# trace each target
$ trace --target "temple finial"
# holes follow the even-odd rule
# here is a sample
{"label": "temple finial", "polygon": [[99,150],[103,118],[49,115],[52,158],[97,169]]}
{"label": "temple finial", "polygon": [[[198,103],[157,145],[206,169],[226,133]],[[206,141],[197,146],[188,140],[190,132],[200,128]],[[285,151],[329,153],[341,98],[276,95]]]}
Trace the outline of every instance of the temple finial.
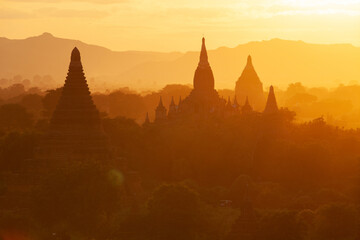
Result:
{"label": "temple finial", "polygon": [[157,106],[163,107],[164,105],[163,106],[162,96],[160,96],[160,98],[159,105]]}
{"label": "temple finial", "polygon": [[170,106],[175,106],[174,97],[172,95]]}
{"label": "temple finial", "polygon": [[166,120],[167,116],[167,111],[163,104],[161,95],[160,98],[160,100],[158,105],[156,109],[155,110],[155,122],[163,121]]}
{"label": "temple finial", "polygon": [[236,108],[240,107],[239,106],[237,99],[237,98],[236,94],[234,97],[233,106]]}
{"label": "temple finial", "polygon": [[206,48],[205,43],[205,38],[202,38],[202,43],[199,61],[197,68],[194,75],[193,86],[194,86],[194,90],[204,91],[209,92],[214,90],[214,78],[210,65],[208,61],[208,57]]}
{"label": "temple finial", "polygon": [[269,93],[265,108],[263,112],[266,113],[274,113],[278,111],[278,108],[276,99],[273,86],[271,84],[269,91]]}
{"label": "temple finial", "polygon": [[249,103],[248,96],[246,96],[245,104],[243,105],[242,110],[241,108],[243,114],[247,114],[252,112],[253,110],[250,104]]}
{"label": "temple finial", "polygon": [[200,56],[200,60],[199,65],[205,64],[206,65],[210,64],[208,62],[208,57],[205,43],[205,39],[203,36],[202,40],[202,44]]}
{"label": "temple finial", "polygon": [[72,50],[71,57],[71,61],[80,61],[81,59],[80,53],[77,47],[76,47]]}
{"label": "temple finial", "polygon": [[252,65],[252,60],[251,55],[248,55],[247,61],[247,65]]}
{"label": "temple finial", "polygon": [[149,116],[148,112],[147,111],[145,120],[144,124],[149,124],[150,123]]}

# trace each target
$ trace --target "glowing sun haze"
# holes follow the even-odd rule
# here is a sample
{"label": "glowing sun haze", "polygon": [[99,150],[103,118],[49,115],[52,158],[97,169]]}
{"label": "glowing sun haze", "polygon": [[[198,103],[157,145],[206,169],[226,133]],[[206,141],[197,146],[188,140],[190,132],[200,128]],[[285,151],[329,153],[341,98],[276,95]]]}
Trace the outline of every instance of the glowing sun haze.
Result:
{"label": "glowing sun haze", "polygon": [[0,0],[0,22],[1,36],[12,38],[23,38],[49,32],[59,37],[77,39],[82,41],[107,47],[114,50],[184,51],[191,50],[199,50],[199,38],[204,34],[208,39],[208,48],[215,48],[221,46],[227,46],[232,47],[249,41],[279,38],[317,43],[349,43],[360,46],[360,0],[251,0],[124,0]]}

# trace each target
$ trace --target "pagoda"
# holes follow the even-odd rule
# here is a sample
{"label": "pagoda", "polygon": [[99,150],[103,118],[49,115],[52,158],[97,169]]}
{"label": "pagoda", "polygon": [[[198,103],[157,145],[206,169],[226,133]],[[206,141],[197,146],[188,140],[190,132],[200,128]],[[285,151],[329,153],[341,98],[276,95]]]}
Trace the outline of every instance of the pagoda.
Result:
{"label": "pagoda", "polygon": [[163,104],[162,97],[160,97],[159,103],[156,109],[155,110],[155,122],[165,122],[163,121],[167,120],[167,109],[165,108]]}
{"label": "pagoda", "polygon": [[252,112],[253,112],[253,108],[251,106],[249,102],[248,97],[246,97],[245,103],[241,110],[243,114],[248,114]]}
{"label": "pagoda", "polygon": [[265,108],[263,112],[265,114],[269,114],[276,113],[278,112],[278,108],[276,99],[273,86],[270,86],[269,94],[267,100],[267,102]]}
{"label": "pagoda", "polygon": [[79,50],[75,47],[71,54],[71,59],[68,72],[59,101],[53,114],[50,121],[49,131],[40,150],[40,157],[50,159],[76,159],[80,160],[89,158],[94,159],[107,159],[110,155],[108,139],[103,130],[99,112],[93,102],[84,73]]}
{"label": "pagoda", "polygon": [[150,123],[149,115],[147,111],[146,115],[145,120],[143,124],[144,125],[149,125]]}
{"label": "pagoda", "polygon": [[236,83],[235,92],[236,96],[241,100],[240,105],[242,105],[246,102],[242,102],[247,96],[251,99],[254,109],[255,110],[259,111],[263,109],[265,103],[265,99],[263,89],[263,85],[255,70],[253,65],[251,56],[249,55],[247,59],[247,63],[241,75]]}
{"label": "pagoda", "polygon": [[234,107],[235,111],[239,111],[240,107],[239,103],[238,103],[236,95],[235,94],[233,105],[233,109]]}
{"label": "pagoda", "polygon": [[171,100],[171,102],[169,106],[168,117],[168,119],[174,119],[176,117],[177,111],[177,107],[174,100],[174,97],[172,97]]}
{"label": "pagoda", "polygon": [[204,115],[215,112],[221,101],[217,92],[214,87],[214,78],[212,70],[208,60],[207,50],[205,44],[205,38],[202,38],[202,44],[199,61],[197,68],[194,75],[193,84],[194,88],[191,92],[189,96],[182,101],[180,111],[184,114],[199,114]]}

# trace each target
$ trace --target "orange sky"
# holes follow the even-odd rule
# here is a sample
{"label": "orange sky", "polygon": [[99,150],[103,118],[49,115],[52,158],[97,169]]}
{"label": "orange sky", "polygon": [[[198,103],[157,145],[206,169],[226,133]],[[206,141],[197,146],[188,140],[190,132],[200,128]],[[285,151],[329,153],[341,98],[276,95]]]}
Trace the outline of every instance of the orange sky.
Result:
{"label": "orange sky", "polygon": [[227,46],[232,47],[238,44],[254,40],[262,40],[276,38],[299,40],[315,43],[350,43],[360,47],[360,0],[221,0],[73,0],[0,0],[0,36],[11,38],[24,38],[48,32],[60,37],[83,40],[82,41],[107,47],[114,50],[142,50],[165,51],[177,51],[198,50],[199,46],[198,39],[204,34],[208,40],[208,48],[215,48],[221,46]]}

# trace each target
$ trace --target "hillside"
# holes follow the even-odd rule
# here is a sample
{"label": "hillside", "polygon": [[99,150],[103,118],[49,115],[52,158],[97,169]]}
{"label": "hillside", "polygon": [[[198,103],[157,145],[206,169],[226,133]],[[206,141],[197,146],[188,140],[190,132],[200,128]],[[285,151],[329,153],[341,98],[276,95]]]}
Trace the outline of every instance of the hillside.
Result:
{"label": "hillside", "polygon": [[[64,39],[55,37],[48,33],[42,35],[21,40],[12,40],[5,38],[0,38],[0,77],[11,77],[17,74],[30,78],[36,74],[44,75],[49,73],[57,80],[57,84],[61,84],[66,75],[71,50],[75,45],[80,49],[87,78],[96,78],[90,83],[90,87],[102,90],[108,88],[128,86],[139,89],[158,89],[169,83],[175,83],[192,84],[193,75],[198,59],[198,52],[177,53],[179,52],[167,53],[132,51],[120,52],[112,51],[102,47],[91,45],[75,40]],[[240,45],[234,48],[221,47],[217,49],[208,51],[210,63],[214,73],[217,88],[234,88],[235,82],[240,75],[245,64],[247,55],[251,53],[255,68],[265,86],[272,84],[285,88],[289,83],[301,81],[304,85],[315,86],[335,86],[341,83],[347,83],[351,81],[360,81],[360,48],[347,44],[311,44],[300,41],[292,41],[276,39],[265,41],[252,42]]]}
{"label": "hillside", "polygon": [[42,75],[51,74],[61,85],[66,75],[71,51],[75,46],[80,49],[83,63],[88,79],[94,77],[100,79],[99,77],[106,77],[112,80],[117,75],[141,63],[155,61],[169,61],[174,60],[181,56],[181,53],[167,53],[147,52],[133,51],[117,52],[101,47],[84,43],[80,41],[60,38],[55,37],[49,33],[44,33],[42,35],[19,40],[13,40],[5,38],[0,38],[0,78],[4,77],[9,78],[18,74],[30,79],[37,74]]}
{"label": "hillside", "polygon": [[[318,44],[310,44],[299,41],[291,41],[276,39],[266,41],[252,42],[232,48],[222,47],[215,50],[208,51],[209,58],[214,74],[217,88],[235,88],[235,82],[240,75],[246,63],[247,56],[251,54],[255,68],[261,80],[266,87],[272,84],[282,87],[286,87],[290,83],[297,82],[301,82],[305,85],[312,86],[336,86],[341,83],[347,84],[351,81],[360,81],[360,48],[345,44],[324,45]],[[133,79],[146,79],[150,80],[155,79],[164,84],[168,82],[180,82],[191,83],[193,75],[198,59],[198,52],[188,52],[175,61],[166,63],[144,63],[125,73],[123,76]]]}

